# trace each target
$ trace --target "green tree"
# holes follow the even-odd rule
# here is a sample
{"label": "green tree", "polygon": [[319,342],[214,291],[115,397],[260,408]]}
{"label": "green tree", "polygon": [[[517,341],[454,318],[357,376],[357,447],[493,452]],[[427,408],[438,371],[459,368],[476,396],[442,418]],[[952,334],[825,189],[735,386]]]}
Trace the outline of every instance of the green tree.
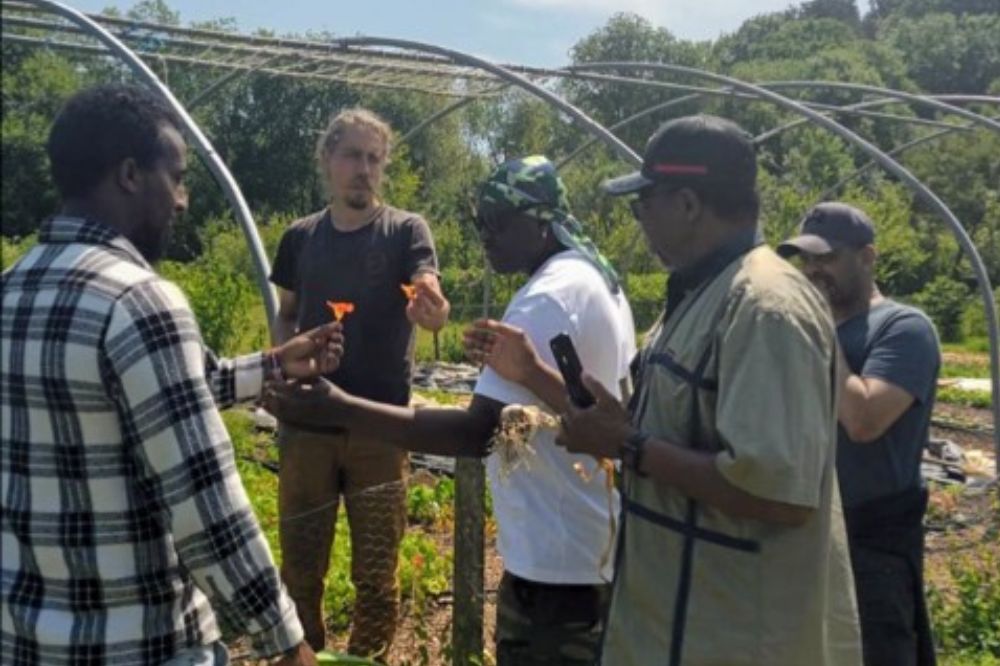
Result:
{"label": "green tree", "polygon": [[925,91],[935,93],[960,92],[971,94],[985,93],[993,82],[1000,77],[1000,11],[991,14],[961,15],[941,13],[927,14],[916,18],[892,17],[883,23],[880,29],[880,38],[907,55],[906,60],[910,77]]}
{"label": "green tree", "polygon": [[71,61],[47,51],[12,52],[4,45],[5,66],[2,81],[2,147],[0,153],[2,164],[2,209],[0,219],[4,236],[25,236],[35,230],[42,219],[52,214],[58,205],[58,197],[51,180],[45,147],[50,125],[63,101],[81,85],[83,78]]}
{"label": "green tree", "polygon": [[[629,61],[665,63],[703,69],[711,69],[709,44],[676,39],[666,28],[653,26],[649,21],[633,14],[620,13],[613,16],[606,25],[578,42],[571,50],[571,60],[575,65],[604,61]],[[605,124],[613,124],[639,111],[663,102],[671,96],[681,95],[668,90],[591,81],[566,81],[564,90],[569,99]],[[661,116],[644,119],[621,131],[620,136],[631,146],[642,146],[649,135],[665,119]],[[621,73],[626,76],[651,80],[676,81],[704,84],[702,80],[656,73],[646,70],[628,70]],[[683,112],[675,107],[674,114]]]}

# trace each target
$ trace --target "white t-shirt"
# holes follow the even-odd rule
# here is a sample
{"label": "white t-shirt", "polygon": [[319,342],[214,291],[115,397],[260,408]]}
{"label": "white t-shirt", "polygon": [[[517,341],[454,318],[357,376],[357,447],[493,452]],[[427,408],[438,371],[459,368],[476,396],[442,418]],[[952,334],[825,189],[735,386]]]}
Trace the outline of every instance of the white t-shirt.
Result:
{"label": "white t-shirt", "polygon": [[[613,565],[611,556],[602,571],[599,563],[610,544],[608,496],[603,472],[594,475],[587,483],[573,470],[574,463],[581,461],[589,472],[595,469],[595,460],[591,456],[570,454],[554,443],[555,432],[541,429],[530,442],[536,453],[501,479],[498,455],[490,455],[487,464],[498,531],[498,548],[507,571],[531,581],[559,584],[596,584],[610,581]],[[584,370],[597,379],[615,395],[620,395],[620,381],[628,375],[628,365],[635,353],[635,333],[631,311],[623,293],[613,296],[599,272],[576,250],[566,250],[550,258],[512,298],[502,321],[525,330],[544,362],[556,368],[548,340],[563,331],[571,337]],[[487,367],[477,382],[475,393],[506,404],[535,405],[549,410],[540,398],[521,385],[508,382]],[[611,510],[617,519],[620,503],[615,490]]]}

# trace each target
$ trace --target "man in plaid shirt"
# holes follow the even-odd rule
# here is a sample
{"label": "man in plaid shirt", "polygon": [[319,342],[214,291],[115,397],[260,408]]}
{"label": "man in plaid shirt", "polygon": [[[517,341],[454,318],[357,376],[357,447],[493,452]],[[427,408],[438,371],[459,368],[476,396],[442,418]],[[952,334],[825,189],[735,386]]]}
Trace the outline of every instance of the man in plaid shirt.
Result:
{"label": "man in plaid shirt", "polygon": [[62,212],[41,226],[38,245],[2,276],[2,324],[0,328],[0,497],[2,501],[0,583],[0,661],[4,664],[225,664],[228,659],[218,624],[249,634],[260,657],[281,656],[281,664],[315,664],[291,600],[287,597],[238,475],[232,445],[216,408],[257,396],[267,376],[306,378],[335,370],[343,347],[339,324],[320,327],[266,353],[222,361],[206,350],[191,310],[178,288],[157,275],[149,264],[161,255],[172,220],[188,206],[183,180],[186,150],[178,120],[159,98],[141,88],[117,85],[90,89],[72,97],[56,119],[47,142],[53,177],[65,203]]}

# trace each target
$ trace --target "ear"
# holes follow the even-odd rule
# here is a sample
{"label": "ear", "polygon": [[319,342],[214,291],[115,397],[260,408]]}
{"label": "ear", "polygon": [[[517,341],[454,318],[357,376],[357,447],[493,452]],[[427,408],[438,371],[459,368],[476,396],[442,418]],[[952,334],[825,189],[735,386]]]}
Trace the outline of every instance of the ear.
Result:
{"label": "ear", "polygon": [[141,187],[141,181],[142,171],[134,158],[126,158],[117,167],[115,173],[115,179],[116,183],[121,189],[130,194],[136,193]]}
{"label": "ear", "polygon": [[701,217],[703,210],[703,205],[697,194],[692,189],[684,188],[678,191],[678,198],[686,219],[690,224],[696,221]]}
{"label": "ear", "polygon": [[869,244],[861,248],[859,255],[862,262],[868,269],[873,269],[878,253],[875,247]]}

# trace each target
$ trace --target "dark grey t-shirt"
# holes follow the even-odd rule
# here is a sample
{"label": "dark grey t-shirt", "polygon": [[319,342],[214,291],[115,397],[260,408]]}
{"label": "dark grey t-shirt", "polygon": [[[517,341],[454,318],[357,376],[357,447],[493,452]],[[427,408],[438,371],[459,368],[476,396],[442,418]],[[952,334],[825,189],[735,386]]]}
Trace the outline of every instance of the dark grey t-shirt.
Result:
{"label": "dark grey t-shirt", "polygon": [[405,405],[409,400],[414,328],[405,315],[407,301],[399,284],[409,282],[419,273],[438,270],[431,232],[426,222],[417,214],[384,205],[370,224],[352,232],[341,232],[334,228],[328,209],[293,222],[281,239],[270,278],[273,283],[296,294],[298,303],[297,325],[302,331],[332,320],[326,301],[348,301],[355,304],[355,311],[344,318],[345,350],[339,369],[327,378],[357,396],[394,404]]}
{"label": "dark grey t-shirt", "polygon": [[914,402],[880,439],[867,443],[856,443],[850,440],[843,428],[839,427],[837,463],[843,506],[853,507],[871,500],[891,495],[920,485],[920,458],[927,439],[937,379],[940,367],[940,350],[936,332],[930,320],[917,309],[886,299],[870,309],[840,324],[837,330],[838,338],[852,372],[861,376],[878,378],[901,388],[914,397]]}

